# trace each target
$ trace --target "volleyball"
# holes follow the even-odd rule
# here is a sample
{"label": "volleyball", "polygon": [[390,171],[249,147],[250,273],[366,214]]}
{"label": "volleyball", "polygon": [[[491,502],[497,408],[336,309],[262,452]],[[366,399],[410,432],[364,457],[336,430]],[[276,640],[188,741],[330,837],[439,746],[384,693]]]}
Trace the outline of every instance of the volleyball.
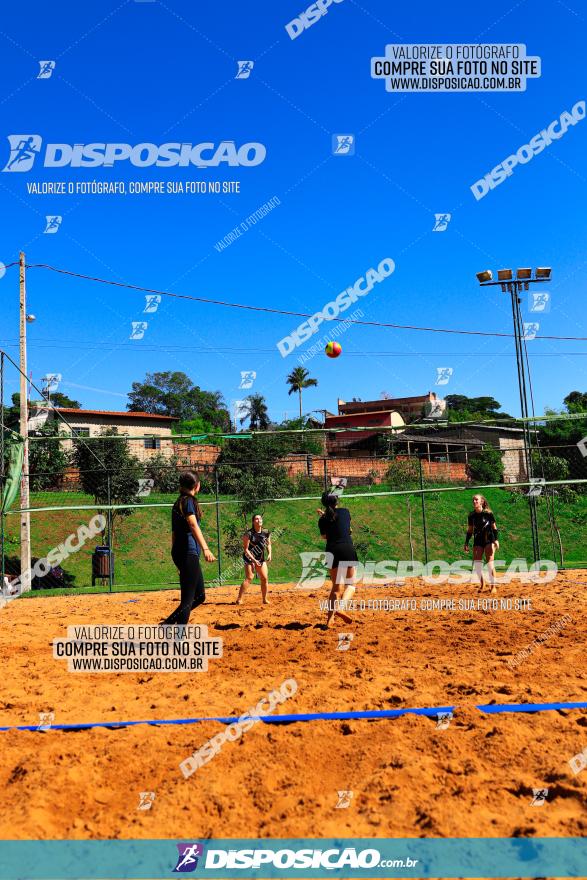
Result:
{"label": "volleyball", "polygon": [[342,353],[342,349],[341,345],[337,342],[329,341],[325,347],[325,352],[328,357],[332,358],[336,358]]}

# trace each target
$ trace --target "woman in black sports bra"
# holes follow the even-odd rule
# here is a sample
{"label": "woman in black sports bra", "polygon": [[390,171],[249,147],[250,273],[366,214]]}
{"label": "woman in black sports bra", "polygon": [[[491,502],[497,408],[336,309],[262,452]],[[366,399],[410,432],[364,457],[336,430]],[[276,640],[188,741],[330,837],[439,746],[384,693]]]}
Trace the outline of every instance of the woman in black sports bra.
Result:
{"label": "woman in black sports bra", "polygon": [[477,494],[473,498],[473,510],[468,517],[468,524],[465,541],[464,550],[468,553],[470,538],[473,537],[473,551],[474,567],[480,583],[480,590],[484,589],[483,562],[483,555],[485,555],[491,587],[491,594],[497,594],[495,582],[494,551],[499,548],[498,532],[494,515],[489,506],[487,501],[483,495]]}
{"label": "woman in black sports bra", "polygon": [[235,604],[241,605],[246,591],[257,573],[259,577],[261,588],[262,602],[266,605],[270,604],[267,598],[268,582],[268,564],[272,558],[271,535],[269,531],[263,529],[263,517],[258,514],[253,516],[251,527],[243,536],[243,559],[245,566],[245,577],[241,585]]}

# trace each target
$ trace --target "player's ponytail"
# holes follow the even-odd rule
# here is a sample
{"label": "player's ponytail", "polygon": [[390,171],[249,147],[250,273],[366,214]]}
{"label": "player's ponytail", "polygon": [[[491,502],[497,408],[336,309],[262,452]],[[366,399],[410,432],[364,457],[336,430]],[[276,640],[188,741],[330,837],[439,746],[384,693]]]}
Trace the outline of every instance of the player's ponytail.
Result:
{"label": "player's ponytail", "polygon": [[321,497],[321,501],[325,509],[325,515],[328,520],[332,522],[332,521],[336,520],[337,516],[336,508],[338,501],[338,497],[335,495],[328,492],[324,492]]}
{"label": "player's ponytail", "polygon": [[[200,487],[200,479],[197,473],[186,471],[180,474],[179,479],[180,496],[178,500],[181,513],[185,518],[185,506],[191,490],[195,489],[197,494]],[[201,521],[202,513],[198,500],[194,497],[194,501],[197,521]]]}

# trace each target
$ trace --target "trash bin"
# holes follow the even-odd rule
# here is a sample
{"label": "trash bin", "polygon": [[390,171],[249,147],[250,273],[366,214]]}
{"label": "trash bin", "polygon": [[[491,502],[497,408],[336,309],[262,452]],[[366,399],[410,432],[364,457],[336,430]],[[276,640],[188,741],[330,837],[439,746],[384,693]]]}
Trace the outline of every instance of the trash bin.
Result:
{"label": "trash bin", "polygon": [[112,566],[112,579],[114,579],[114,554],[108,546],[97,546],[92,555],[92,586],[95,586],[96,579],[106,580],[110,578],[110,566]]}

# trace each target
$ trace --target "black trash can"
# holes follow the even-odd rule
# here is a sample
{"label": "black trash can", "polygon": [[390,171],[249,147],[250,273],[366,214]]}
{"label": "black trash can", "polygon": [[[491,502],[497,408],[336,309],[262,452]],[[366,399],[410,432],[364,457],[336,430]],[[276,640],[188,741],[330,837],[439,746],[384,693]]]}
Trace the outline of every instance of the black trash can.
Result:
{"label": "black trash can", "polygon": [[112,580],[114,580],[114,554],[108,546],[97,546],[92,555],[92,586],[95,586],[96,579],[100,579],[103,582],[110,579],[110,565],[112,568]]}

